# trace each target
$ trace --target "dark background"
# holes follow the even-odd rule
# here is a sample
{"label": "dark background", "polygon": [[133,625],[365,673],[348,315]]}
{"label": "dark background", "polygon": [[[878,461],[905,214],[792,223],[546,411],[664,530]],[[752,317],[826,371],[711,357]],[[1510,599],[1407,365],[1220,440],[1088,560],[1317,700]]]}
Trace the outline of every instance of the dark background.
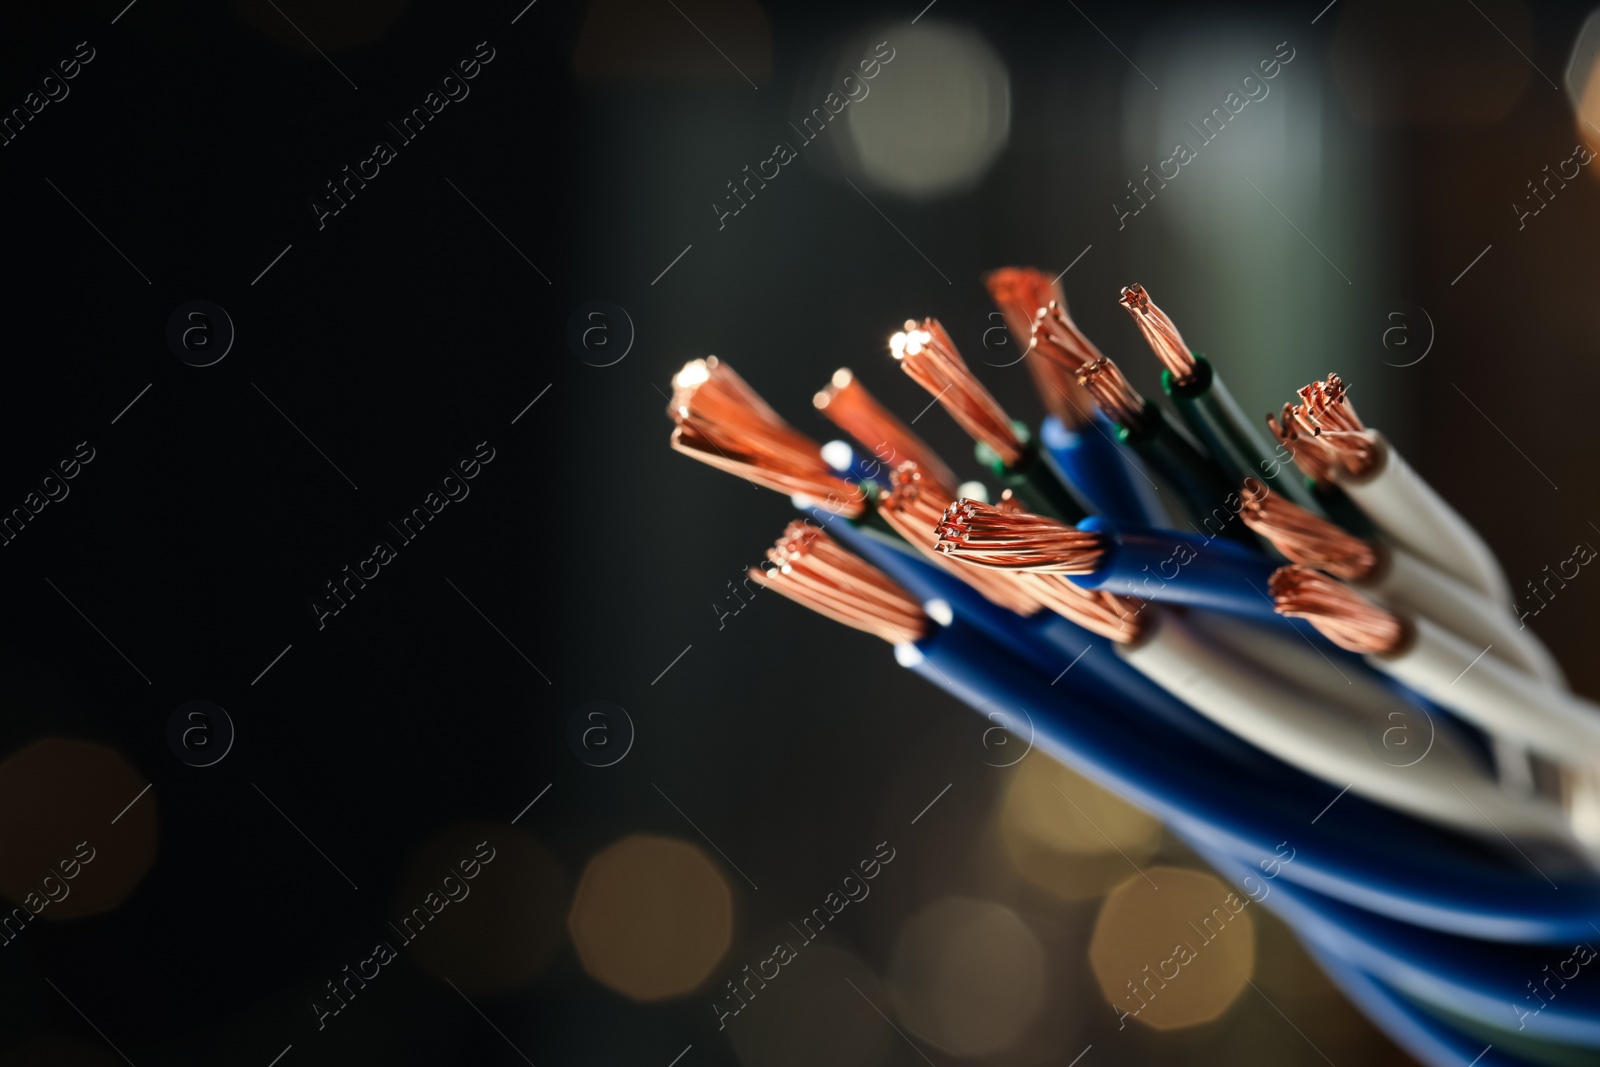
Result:
{"label": "dark background", "polygon": [[[808,1062],[802,1031],[781,1052],[738,1050],[716,1029],[710,993],[886,837],[905,859],[832,936],[868,973],[882,973],[905,918],[950,893],[996,901],[1026,916],[1051,955],[1050,1025],[987,1063],[1067,1062],[1093,1042],[1093,1060],[1404,1061],[1317,977],[1281,926],[1260,917],[1258,981],[1307,1033],[1304,1042],[1266,1005],[1246,998],[1203,1028],[1121,1033],[1081,959],[1095,900],[1061,903],[1003,869],[992,818],[1011,771],[987,765],[982,721],[895,666],[886,647],[764,595],[725,619],[727,592],[793,514],[788,502],[670,453],[664,395],[684,359],[721,355],[805,432],[833,436],[806,405],[836,366],[849,365],[907,419],[928,401],[884,356],[884,339],[906,316],[939,315],[972,356],[987,324],[981,272],[1011,262],[1072,269],[1063,280],[1079,323],[1153,393],[1156,373],[1114,296],[1141,280],[1258,413],[1332,368],[1356,382],[1356,404],[1485,533],[1518,589],[1597,531],[1588,392],[1597,193],[1587,172],[1519,231],[1511,203],[1580,136],[1565,73],[1585,8],[1507,3],[1086,6],[942,1],[911,27],[918,5],[615,1],[470,4],[116,1],[0,13],[0,107],[11,109],[81,40],[97,55],[0,155],[5,214],[7,355],[0,398],[0,508],[15,506],[84,439],[96,458],[0,552],[4,685],[0,756],[49,738],[76,738],[122,754],[130,783],[56,753],[33,790],[0,783],[8,841],[99,840],[135,874],[98,915],[34,923],[0,951],[4,1062],[165,1063],[299,1063],[656,1063]],[[965,189],[915,198],[873,184],[843,147],[812,146],[721,231],[710,205],[837,82],[837,63],[932,27],[975,32],[1002,62],[1010,89],[1008,138]],[[732,889],[733,943],[699,992],[638,1004],[587,974],[566,932],[567,910],[589,857],[635,832],[679,838],[703,849]],[[424,966],[408,951],[321,1032],[307,1003],[420,895],[416,872],[448,868],[469,838],[503,842],[505,882],[457,936],[457,962]],[[1112,208],[1128,181],[1285,39],[1297,52],[1272,91],[1124,230]],[[483,40],[496,56],[426,130],[320,230],[308,203]],[[311,602],[484,440],[496,458],[321,630]],[[1586,694],[1600,693],[1589,621],[1600,590],[1579,579],[1531,622]],[[193,698],[224,706],[238,734],[223,762],[191,768],[168,747],[168,716]],[[222,305],[238,333],[226,359],[196,369],[167,346],[168,316],[194,298]],[[570,716],[590,699],[622,705],[637,734],[625,759],[602,769],[567,737]],[[624,307],[635,336],[620,363],[569,343],[569,316],[591,299]],[[1016,416],[1038,416],[1022,368],[990,369],[971,361]],[[965,476],[980,473],[953,424],[936,411],[916,425]],[[890,1037],[870,1063],[956,1062],[937,1048]],[[38,880],[22,847],[0,854],[6,887]],[[154,785],[115,826],[107,821],[148,782]],[[1157,860],[1199,866],[1169,841]],[[894,62],[873,88],[892,102]]]}

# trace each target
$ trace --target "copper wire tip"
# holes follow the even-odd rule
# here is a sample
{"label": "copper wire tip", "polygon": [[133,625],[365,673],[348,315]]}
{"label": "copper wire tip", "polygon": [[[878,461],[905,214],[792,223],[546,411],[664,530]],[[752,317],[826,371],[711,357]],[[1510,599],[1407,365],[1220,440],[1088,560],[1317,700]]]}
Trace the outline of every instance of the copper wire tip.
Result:
{"label": "copper wire tip", "polygon": [[924,476],[946,486],[954,487],[959,481],[933,450],[904,423],[877,400],[846,367],[834,372],[829,384],[815,394],[813,401],[815,407],[843,431],[871,450],[874,456],[892,469],[908,462],[914,463]]}
{"label": "copper wire tip", "polygon": [[1149,295],[1142,285],[1136,283],[1121,290],[1120,303],[1129,311],[1151,348],[1176,383],[1185,384],[1193,378],[1197,364],[1196,358],[1186,345],[1176,327],[1165,313],[1149,299]]}
{"label": "copper wire tip", "polygon": [[1303,474],[1320,486],[1326,486],[1332,482],[1335,460],[1326,443],[1318,440],[1313,426],[1307,433],[1302,433],[1302,427],[1308,424],[1304,418],[1305,408],[1285,402],[1279,416],[1268,415],[1265,420],[1272,434]]}
{"label": "copper wire tip", "polygon": [[[983,570],[968,568],[968,572],[1007,577],[1024,589],[1044,607],[1097,634],[1122,643],[1136,642],[1145,632],[1148,617],[1140,617],[1144,604],[1142,600],[1098,590],[1089,590],[1076,585],[1065,574],[1020,570]],[[995,509],[1009,515],[1028,515],[1027,509],[1010,488],[1002,492]]]}
{"label": "copper wire tip", "polygon": [[1330,373],[1325,380],[1310,383],[1298,391],[1301,404],[1285,405],[1282,425],[1268,421],[1281,441],[1288,445],[1289,423],[1292,417],[1295,433],[1307,454],[1307,462],[1301,462],[1301,452],[1293,451],[1297,463],[1308,476],[1325,485],[1338,472],[1357,478],[1371,472],[1381,460],[1378,447],[1348,399],[1348,386],[1337,373]]}
{"label": "copper wire tip", "polygon": [[1057,358],[1055,352],[1041,352],[1035,331],[1036,321],[1049,308],[1057,308],[1067,331],[1089,348],[1093,348],[1066,316],[1064,296],[1057,282],[1034,268],[1004,267],[989,273],[984,279],[992,299],[1001,312],[1013,342],[1023,356],[1040,398],[1047,411],[1069,428],[1080,429],[1087,426],[1092,409],[1092,401],[1076,381],[1076,364]]}
{"label": "copper wire tip", "polygon": [[1397,616],[1373,603],[1361,594],[1328,575],[1299,564],[1292,564],[1277,569],[1269,578],[1269,589],[1277,613],[1304,619],[1332,642],[1348,651],[1362,654],[1393,655],[1405,645],[1407,625]]}
{"label": "copper wire tip", "polygon": [[914,320],[906,320],[903,330],[890,337],[891,353],[909,375],[927,390],[975,440],[988,445],[1008,467],[1023,459],[1024,447],[1004,410],[971,372],[945,330],[935,319],[927,318],[919,324]]}
{"label": "copper wire tip", "polygon": [[1363,582],[1373,577],[1380,565],[1379,553],[1374,545],[1343,530],[1333,523],[1264,488],[1258,481],[1251,489],[1252,479],[1246,479],[1241,517],[1249,528],[1269,540],[1282,555],[1296,563],[1321,570],[1346,581]]}
{"label": "copper wire tip", "polygon": [[950,556],[936,552],[934,530],[954,496],[953,490],[931,478],[913,463],[906,463],[896,469],[890,480],[889,490],[878,499],[878,513],[885,523],[926,558],[971,586],[992,602],[1024,616],[1037,613],[1042,605],[1021,586],[1004,574],[957,564]]}
{"label": "copper wire tip", "polygon": [[1068,428],[1081,429],[1089,426],[1094,404],[1093,398],[1079,381],[1079,371],[1103,357],[1100,352],[1078,328],[1068,314],[1064,300],[1053,300],[1038,309],[1032,322],[1026,361],[1045,407]]}
{"label": "copper wire tip", "polygon": [[671,439],[672,447],[708,464],[784,494],[806,496],[832,511],[850,518],[860,515],[867,507],[857,488],[836,476],[821,458],[818,443],[791,427],[727,365],[713,356],[688,362],[673,379],[674,391],[667,410],[677,424]]}
{"label": "copper wire tip", "polygon": [[975,565],[997,569],[1062,574],[1081,574],[1094,572],[1109,548],[1104,534],[1081,530],[1047,517],[1024,513],[963,498],[947,507],[936,528],[937,550]]}
{"label": "copper wire tip", "polygon": [[767,556],[773,568],[751,567],[747,574],[757,582],[810,609],[846,625],[879,637],[892,644],[920,639],[928,632],[929,620],[915,598],[876,567],[844,549],[818,528],[797,520],[789,524]]}
{"label": "copper wire tip", "polygon": [[1064,297],[1058,285],[1043,272],[1033,268],[1007,266],[990,272],[982,279],[993,301],[1002,315],[1013,341],[1024,351],[1028,348],[1034,320],[1040,310],[1053,302],[1064,302]]}
{"label": "copper wire tip", "polygon": [[1128,381],[1116,364],[1109,359],[1103,357],[1078,371],[1078,380],[1085,387],[1101,410],[1114,422],[1134,433],[1146,430],[1145,417],[1146,401]]}

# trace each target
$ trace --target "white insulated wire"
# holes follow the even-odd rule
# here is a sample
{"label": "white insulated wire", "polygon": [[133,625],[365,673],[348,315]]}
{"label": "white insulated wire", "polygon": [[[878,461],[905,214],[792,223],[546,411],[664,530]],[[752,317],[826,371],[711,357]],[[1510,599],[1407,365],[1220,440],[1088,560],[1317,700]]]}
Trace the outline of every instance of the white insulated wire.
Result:
{"label": "white insulated wire", "polygon": [[1368,655],[1368,662],[1491,733],[1523,745],[1553,760],[1590,768],[1600,767],[1600,707],[1585,699],[1545,683],[1491,655],[1424,617],[1412,619],[1412,633],[1405,647],[1397,655]]}
{"label": "white insulated wire", "polygon": [[1389,717],[1390,706],[1404,708],[1412,725],[1421,711],[1384,692],[1388,700],[1331,702],[1324,694],[1293,685],[1275,672],[1265,673],[1253,657],[1236,654],[1217,642],[1206,642],[1173,615],[1166,614],[1137,647],[1117,646],[1124,659],[1176,697],[1251,744],[1329,783],[1405,812],[1482,836],[1519,835],[1572,843],[1564,812],[1555,806],[1502,790],[1490,771],[1441,728],[1434,735],[1424,757],[1400,767],[1380,759],[1371,742],[1396,725]]}
{"label": "white insulated wire", "polygon": [[1374,444],[1379,461],[1373,471],[1360,477],[1335,475],[1338,485],[1381,531],[1385,537],[1473,587],[1508,609],[1514,604],[1510,585],[1492,552],[1473,528],[1417,473],[1379,432],[1367,429],[1365,436]]}

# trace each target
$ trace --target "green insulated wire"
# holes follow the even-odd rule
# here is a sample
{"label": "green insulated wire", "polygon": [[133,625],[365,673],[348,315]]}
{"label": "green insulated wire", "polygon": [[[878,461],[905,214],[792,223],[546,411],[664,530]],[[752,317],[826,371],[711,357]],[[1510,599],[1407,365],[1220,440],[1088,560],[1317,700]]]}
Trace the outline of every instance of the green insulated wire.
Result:
{"label": "green insulated wire", "polygon": [[1162,370],[1162,385],[1187,427],[1202,441],[1233,486],[1238,488],[1248,476],[1261,481],[1301,506],[1320,511],[1319,502],[1295,477],[1278,480],[1276,476],[1286,465],[1255,423],[1248,419],[1208,360],[1199,353],[1192,353],[1196,364],[1194,374],[1184,383],[1177,382],[1169,369]]}
{"label": "green insulated wire", "polygon": [[1013,422],[1013,427],[1024,445],[1024,455],[1015,465],[1007,466],[989,445],[979,442],[974,449],[976,459],[991,469],[1002,487],[1014,490],[1025,505],[1036,513],[1073,525],[1088,516],[1089,511],[1069,490],[1064,476],[1059,473],[1023,423]]}
{"label": "green insulated wire", "polygon": [[1217,462],[1200,451],[1153,401],[1146,400],[1142,420],[1146,428],[1135,432],[1125,425],[1118,425],[1118,439],[1130,447],[1156,471],[1183,501],[1192,519],[1204,523],[1216,515],[1219,528],[1213,529],[1208,522],[1205,532],[1224,535],[1249,544],[1257,543],[1253,534],[1242,522],[1228,521],[1237,516],[1237,506],[1230,508],[1227,503],[1229,496],[1237,497],[1239,485],[1229,479]]}

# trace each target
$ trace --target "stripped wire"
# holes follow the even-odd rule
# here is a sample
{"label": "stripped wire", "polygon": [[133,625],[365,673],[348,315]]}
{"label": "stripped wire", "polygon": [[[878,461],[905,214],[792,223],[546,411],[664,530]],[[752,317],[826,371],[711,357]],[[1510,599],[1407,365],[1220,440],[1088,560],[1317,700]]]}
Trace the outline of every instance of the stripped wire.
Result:
{"label": "stripped wire", "polygon": [[954,496],[954,491],[929,476],[914,463],[906,463],[896,469],[890,480],[890,489],[878,499],[878,515],[889,527],[922,555],[971,586],[992,602],[1024,616],[1036,614],[1043,606],[1021,586],[1001,574],[958,565],[948,556],[936,551],[934,530]]}
{"label": "stripped wire", "polygon": [[1258,481],[1252,490],[1247,479],[1241,518],[1250,528],[1268,539],[1283,556],[1296,563],[1322,570],[1340,579],[1361,583],[1374,580],[1383,561],[1377,546],[1348,532],[1279,495],[1266,490]]}
{"label": "stripped wire", "polygon": [[960,481],[930,447],[923,442],[909,427],[880,403],[847,368],[841,368],[833,374],[829,385],[816,393],[813,399],[814,406],[843,431],[871,450],[874,456],[892,469],[908,462],[914,463],[924,476],[944,486],[953,487]]}
{"label": "stripped wire", "polygon": [[1374,603],[1360,593],[1330,576],[1299,564],[1289,564],[1274,571],[1269,580],[1269,591],[1278,614],[1304,619],[1332,642],[1349,651],[1368,655],[1393,656],[1407,644],[1408,627],[1400,617]]}
{"label": "stripped wire", "polygon": [[914,320],[906,320],[903,330],[890,337],[891,353],[909,375],[927,390],[976,441],[986,445],[1009,467],[1024,459],[1025,446],[1004,410],[971,372],[943,327],[935,319],[927,318],[919,324]]}
{"label": "stripped wire", "polygon": [[767,555],[774,568],[751,567],[747,574],[759,583],[820,614],[894,644],[921,639],[929,631],[929,619],[914,598],[880,570],[840,546],[819,529],[799,520],[790,523]]}
{"label": "stripped wire", "polygon": [[1078,380],[1086,388],[1102,411],[1114,422],[1127,429],[1130,434],[1139,435],[1151,429],[1147,420],[1147,402],[1128,381],[1116,364],[1107,358],[1102,357],[1078,370]]}
{"label": "stripped wire", "polygon": [[1316,428],[1318,438],[1347,474],[1356,477],[1364,476],[1374,470],[1380,460],[1380,451],[1366,434],[1367,429],[1348,400],[1348,387],[1338,374],[1330,372],[1326,380],[1309,384],[1299,391],[1305,410],[1305,419]]}
{"label": "stripped wire", "polygon": [[1151,301],[1144,287],[1137,283],[1122,289],[1119,302],[1133,317],[1140,330],[1164,367],[1178,385],[1186,384],[1194,378],[1198,361],[1185,343],[1176,327],[1164,312]]}
{"label": "stripped wire", "polygon": [[671,438],[672,447],[701,461],[771,489],[790,495],[801,495],[823,503],[827,509],[849,518],[861,515],[867,507],[861,490],[836,476],[822,459],[817,443],[792,428],[728,366],[714,356],[688,362],[673,379],[674,391],[668,410],[676,425]]}
{"label": "stripped wire", "polygon": [[[1003,316],[1014,343],[1024,352],[1027,366],[1044,407],[1069,429],[1078,430],[1088,427],[1094,403],[1076,379],[1077,364],[1063,354],[1061,347],[1067,344],[1073,351],[1093,353],[1089,360],[1100,356],[1067,315],[1065,299],[1058,285],[1036,269],[1009,267],[991,272],[984,279],[991,296]],[[1037,327],[1047,316],[1051,319],[1046,333],[1040,334]]]}
{"label": "stripped wire", "polygon": [[983,279],[990,296],[1002,315],[1013,341],[1024,351],[1029,347],[1031,330],[1039,310],[1054,302],[1064,301],[1064,297],[1058,285],[1036,268],[1004,267],[987,273]]}
{"label": "stripped wire", "polygon": [[[1137,598],[1080,587],[1063,575],[1011,569],[1005,573],[1039,600],[1045,608],[1100,636],[1125,644],[1136,644],[1145,635],[1148,617],[1141,617],[1145,602]],[[1006,489],[996,504],[996,509],[1013,515],[1028,514],[1012,490]]]}
{"label": "stripped wire", "polygon": [[1304,406],[1285,403],[1279,416],[1267,415],[1266,422],[1273,435],[1304,475],[1319,487],[1326,487],[1332,484],[1335,459],[1326,443],[1317,439],[1315,426],[1308,417]]}
{"label": "stripped wire", "polygon": [[1108,541],[1103,534],[1081,530],[1046,517],[994,506],[963,497],[945,510],[935,530],[938,551],[982,567],[1061,574],[1088,574],[1096,570],[1108,551]]}

